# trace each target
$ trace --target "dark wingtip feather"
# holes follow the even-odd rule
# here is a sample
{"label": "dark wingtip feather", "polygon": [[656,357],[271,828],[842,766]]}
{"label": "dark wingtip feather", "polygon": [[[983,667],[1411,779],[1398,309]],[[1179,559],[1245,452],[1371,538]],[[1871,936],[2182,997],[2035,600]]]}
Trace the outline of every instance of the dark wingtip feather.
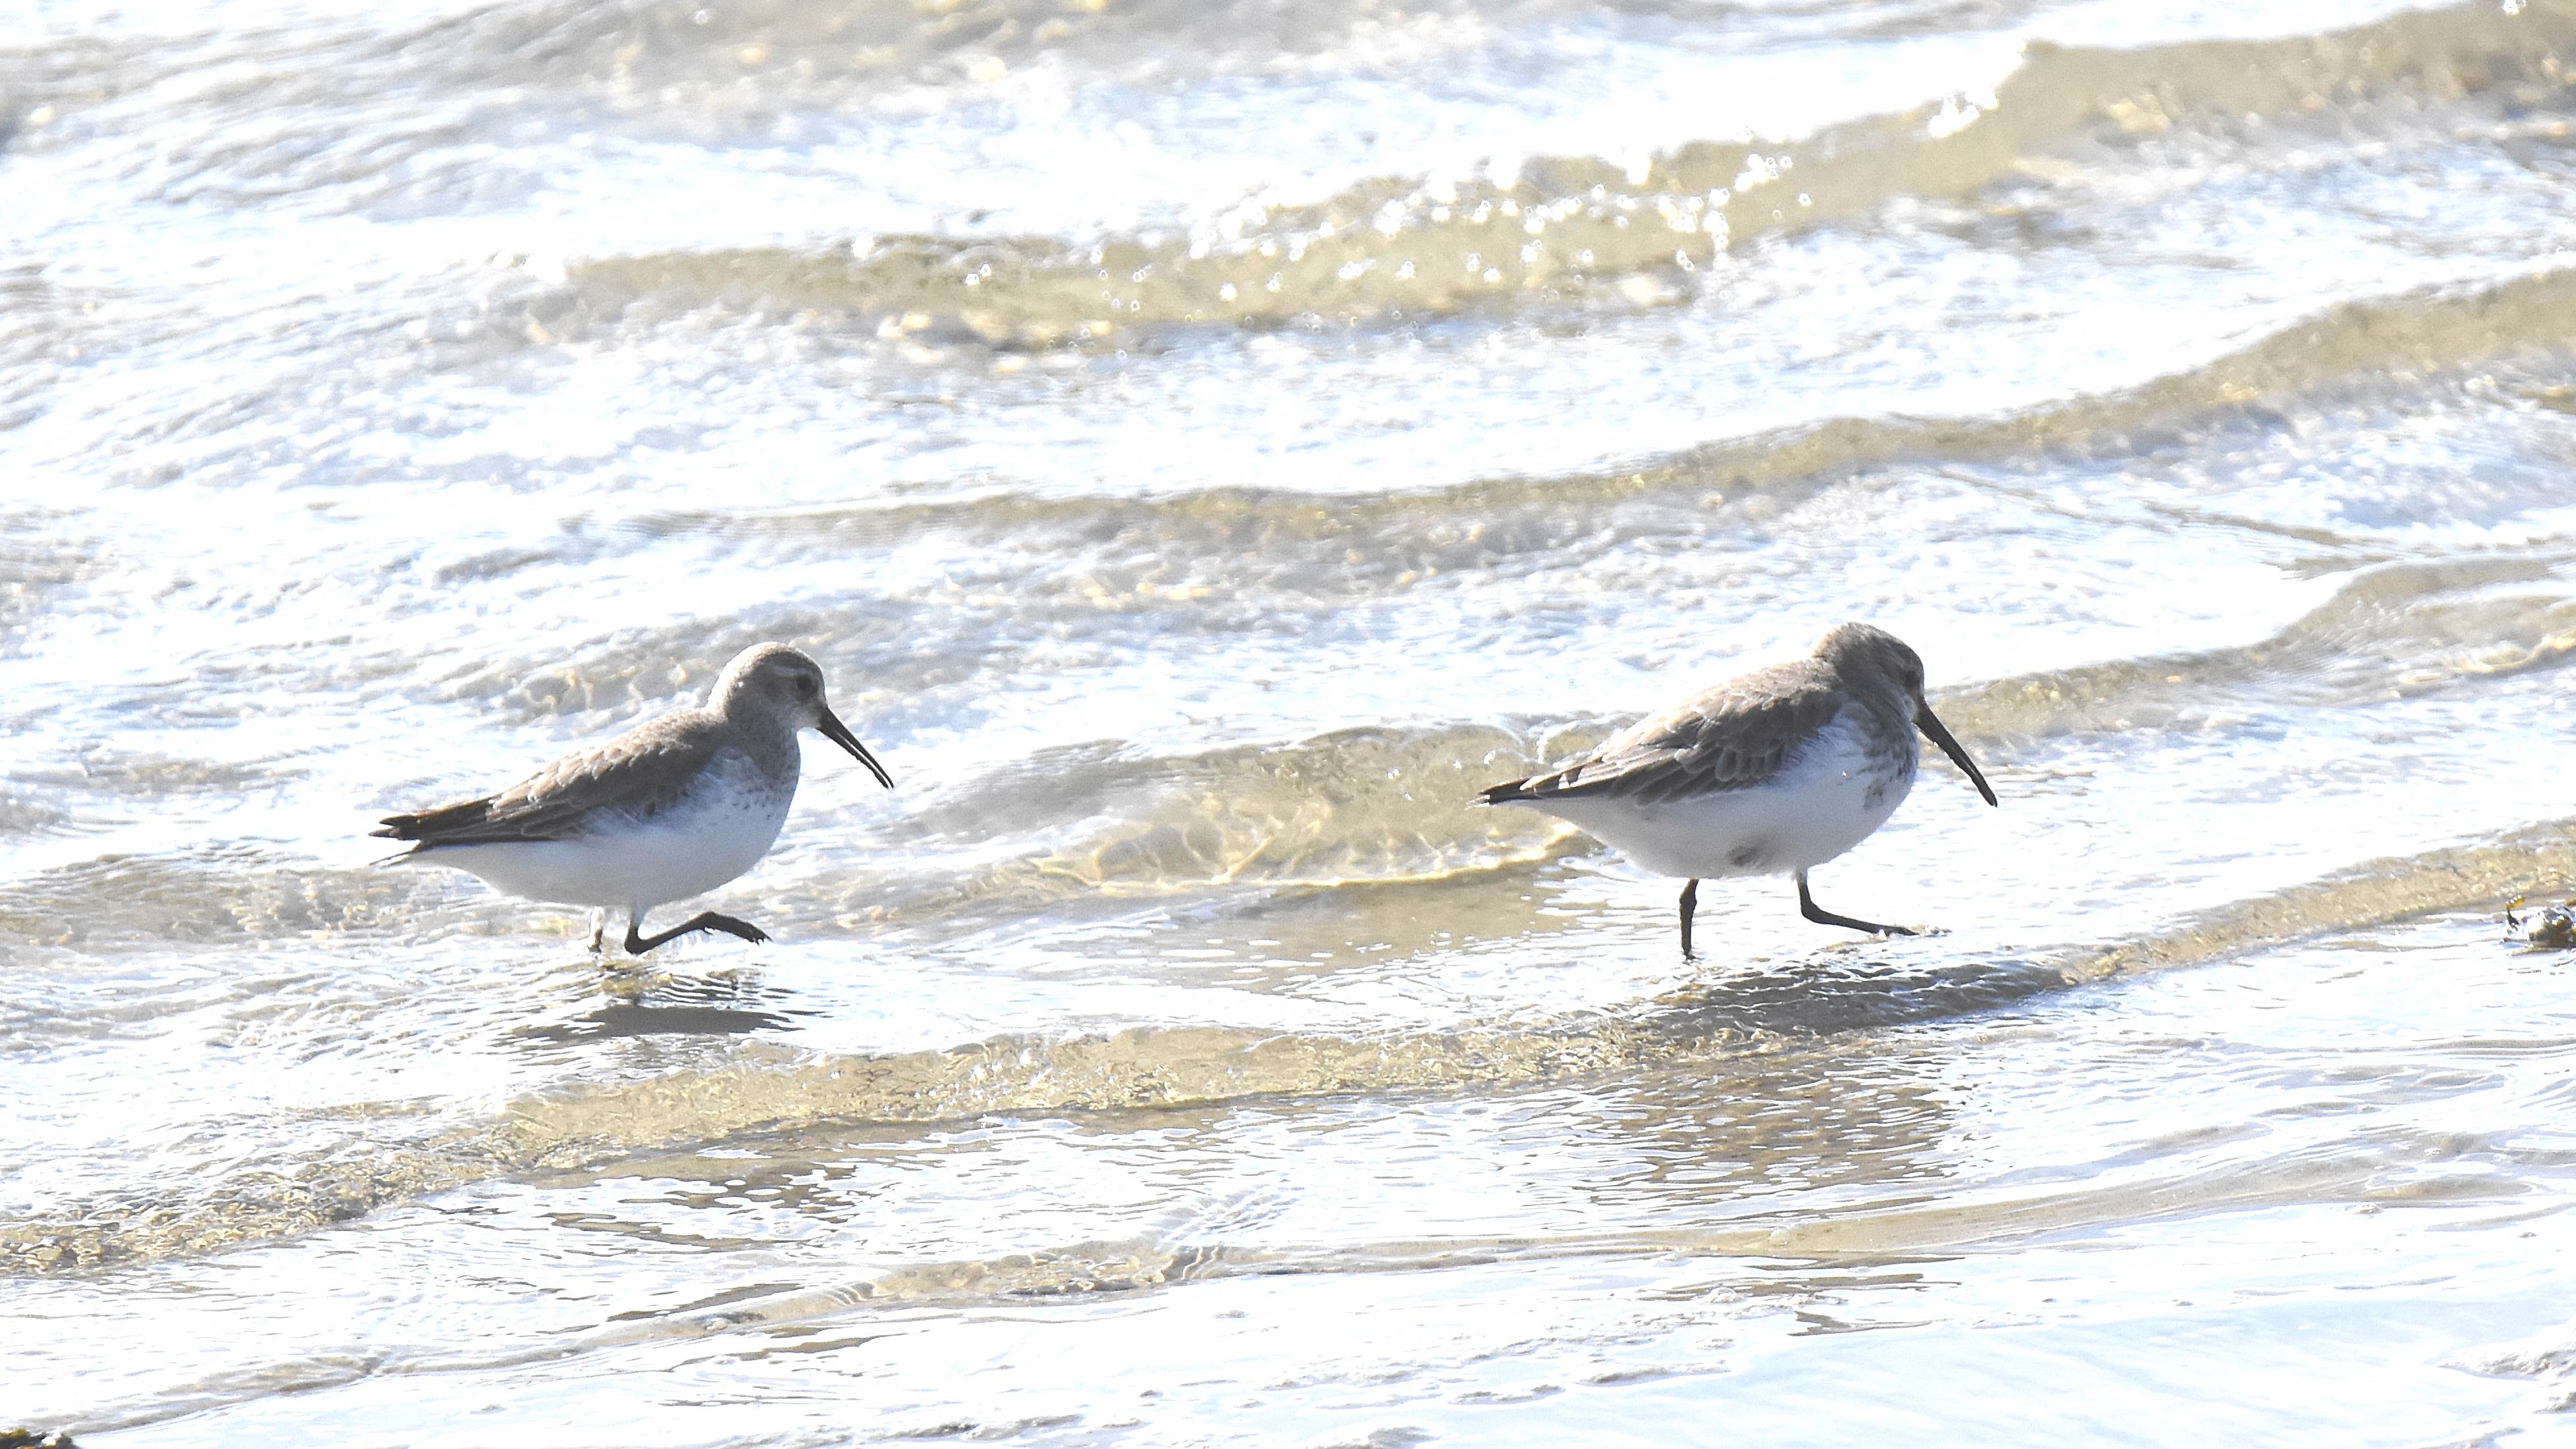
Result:
{"label": "dark wingtip feather", "polygon": [[378,828],[368,833],[373,838],[384,838],[417,842],[425,837],[424,827],[437,811],[399,814],[381,818]]}
{"label": "dark wingtip feather", "polygon": [[1526,779],[1499,783],[1487,787],[1480,793],[1479,802],[1488,805],[1514,802],[1530,798],[1530,793],[1527,787],[1532,781]]}
{"label": "dark wingtip feather", "polygon": [[487,797],[420,812],[409,812],[381,818],[378,829],[370,832],[370,837],[435,844],[439,838],[479,823],[488,817],[490,801]]}

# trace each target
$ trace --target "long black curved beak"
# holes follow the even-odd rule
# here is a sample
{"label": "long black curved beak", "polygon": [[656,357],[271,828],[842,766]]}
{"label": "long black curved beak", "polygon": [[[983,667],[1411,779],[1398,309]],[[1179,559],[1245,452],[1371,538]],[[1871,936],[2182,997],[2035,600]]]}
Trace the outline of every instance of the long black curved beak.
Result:
{"label": "long black curved beak", "polygon": [[1999,806],[1999,800],[1978,768],[1955,738],[1932,711],[1927,703],[1918,704],[1916,722],[1921,731],[1935,742],[1967,775],[1990,806]]}
{"label": "long black curved beak", "polygon": [[889,773],[845,725],[826,707],[822,707],[816,727],[828,740],[846,750],[865,766],[885,788],[893,789],[893,782]]}

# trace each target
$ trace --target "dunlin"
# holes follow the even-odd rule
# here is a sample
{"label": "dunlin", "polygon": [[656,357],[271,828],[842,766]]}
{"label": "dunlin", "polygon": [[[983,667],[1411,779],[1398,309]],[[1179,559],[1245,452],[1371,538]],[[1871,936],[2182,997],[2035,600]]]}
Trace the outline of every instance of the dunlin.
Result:
{"label": "dunlin", "polygon": [[1796,882],[1801,912],[1810,921],[1874,933],[1915,934],[1907,928],[1854,919],[1820,909],[1809,894],[1808,870],[1851,849],[1881,826],[1908,795],[1918,770],[1920,729],[1962,769],[1991,806],[1999,803],[1980,771],[1926,703],[1923,663],[1912,649],[1878,627],[1848,622],[1825,635],[1807,658],[1770,665],[1715,685],[1612,736],[1599,747],[1553,772],[1488,787],[1483,802],[1524,804],[1558,815],[1660,874],[1689,878],[1678,899],[1682,948],[1688,956],[1700,879],[1790,873]]}
{"label": "dunlin", "polygon": [[[749,922],[708,911],[654,936],[640,934],[644,914],[659,905],[699,895],[737,877],[766,854],[782,828],[799,779],[799,730],[812,727],[860,761],[890,790],[892,777],[827,706],[822,671],[807,655],[780,643],[763,643],[737,654],[718,678],[705,705],[661,715],[598,746],[561,758],[503,792],[435,809],[386,817],[373,835],[416,843],[397,860],[452,866],[521,897],[628,913],[624,950],[638,956],[680,935],[715,929],[755,943],[769,938]],[[604,917],[590,938],[594,951],[604,943]]]}

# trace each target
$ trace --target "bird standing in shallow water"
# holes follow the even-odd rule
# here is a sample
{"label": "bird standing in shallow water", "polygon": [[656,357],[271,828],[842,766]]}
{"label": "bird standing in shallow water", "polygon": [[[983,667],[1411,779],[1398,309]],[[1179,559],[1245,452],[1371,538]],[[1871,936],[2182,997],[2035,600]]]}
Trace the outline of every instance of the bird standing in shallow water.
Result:
{"label": "bird standing in shallow water", "polygon": [[[710,891],[739,875],[765,855],[783,826],[801,771],[800,729],[813,728],[861,761],[887,789],[892,777],[827,706],[821,668],[804,653],[782,644],[764,642],[736,655],[716,681],[705,706],[666,713],[593,748],[563,757],[499,794],[416,813],[389,815],[372,835],[415,843],[395,860],[452,866],[522,898],[628,912],[624,950],[637,956],[688,932],[716,929],[757,944],[769,938],[751,923],[709,911],[649,938],[639,928],[650,908]],[[603,948],[604,920],[592,933],[592,950]]]}
{"label": "bird standing in shallow water", "polygon": [[1808,889],[1808,870],[1845,852],[1879,828],[1909,793],[1919,765],[1918,728],[1965,772],[1990,806],[2000,804],[1984,776],[1925,701],[1923,664],[1912,648],[1874,626],[1849,622],[1827,633],[1808,658],[1770,665],[1713,686],[1614,735],[1595,749],[1555,771],[1486,788],[1482,802],[1525,804],[1559,816],[1659,873],[1689,878],[1678,900],[1682,949],[1689,956],[1699,880],[1790,872],[1807,920],[1874,933],[1915,934],[1914,930],[1841,916],[1815,906]]}

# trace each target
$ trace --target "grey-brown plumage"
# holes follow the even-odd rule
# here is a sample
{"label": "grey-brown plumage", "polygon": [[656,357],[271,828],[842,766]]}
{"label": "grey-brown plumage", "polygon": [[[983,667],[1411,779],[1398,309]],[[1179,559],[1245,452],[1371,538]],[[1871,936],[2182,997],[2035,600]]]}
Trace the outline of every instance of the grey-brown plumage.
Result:
{"label": "grey-brown plumage", "polygon": [[[611,811],[638,820],[651,820],[677,802],[720,750],[735,743],[734,732],[712,711],[701,706],[656,717],[611,740],[557,760],[499,793],[429,810],[386,817],[374,836],[417,842],[414,853],[441,846],[557,840],[588,833],[597,823],[594,812]],[[780,769],[773,742],[755,739],[745,742],[771,775]]]}
{"label": "grey-brown plumage", "polygon": [[1767,666],[1706,689],[1611,736],[1593,750],[1553,772],[1489,787],[1481,798],[1486,804],[1535,802],[1564,797],[1609,797],[1649,804],[1758,785],[1774,777],[1791,754],[1825,727],[1848,701],[1831,669],[1814,657]]}
{"label": "grey-brown plumage", "polygon": [[455,866],[505,890],[533,898],[629,911],[626,950],[639,954],[680,934],[713,928],[756,941],[767,936],[746,922],[706,912],[679,927],[645,939],[639,925],[650,907],[711,889],[747,869],[773,843],[795,790],[802,762],[797,732],[811,726],[850,753],[891,789],[890,775],[827,706],[820,666],[789,646],[763,643],[729,662],[704,705],[659,716],[597,746],[563,757],[501,792],[440,807],[386,817],[374,835],[414,843],[399,859]]}
{"label": "grey-brown plumage", "polygon": [[1488,787],[1480,797],[1486,804],[1524,804],[1560,815],[1661,873],[1687,877],[1681,900],[1681,943],[1689,953],[1697,883],[1702,878],[1788,872],[1796,878],[1802,912],[1809,920],[1876,932],[1911,932],[1821,911],[1808,893],[1807,870],[1846,851],[1877,828],[1909,791],[1918,766],[1917,729],[1930,736],[1966,773],[1990,805],[1998,801],[1979,770],[1927,705],[1923,665],[1913,649],[1874,626],[1849,622],[1827,633],[1807,658],[1765,666],[1708,688],[1613,735],[1593,750],[1549,772]]}

